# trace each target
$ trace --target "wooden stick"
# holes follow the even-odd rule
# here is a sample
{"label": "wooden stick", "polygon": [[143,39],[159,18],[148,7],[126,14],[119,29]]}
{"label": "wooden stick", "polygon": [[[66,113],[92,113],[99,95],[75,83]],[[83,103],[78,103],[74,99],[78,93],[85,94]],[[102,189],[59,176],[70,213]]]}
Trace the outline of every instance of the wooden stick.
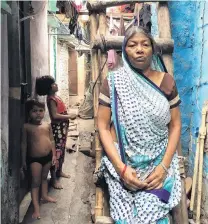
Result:
{"label": "wooden stick", "polygon": [[[98,82],[95,87],[94,90],[94,111],[95,139],[95,149],[96,149],[100,148],[100,144],[97,131],[97,118],[98,102],[99,86],[99,82]],[[97,78],[99,73],[98,58],[98,51],[96,50],[91,50],[91,55],[92,81],[95,82]],[[96,192],[95,211],[95,217],[98,216],[102,216],[103,200],[103,193],[101,188],[97,187],[96,188]],[[92,13],[90,16],[90,36],[91,42],[95,40],[94,39],[97,33],[98,26],[97,19],[97,15],[96,13]],[[96,154],[96,168],[98,168],[100,164],[100,158],[99,160],[100,154],[97,149]]]}
{"label": "wooden stick", "polygon": [[[98,49],[104,48],[104,43],[107,50],[112,49],[118,49],[118,50],[122,48],[122,45],[124,40],[124,36],[105,36],[104,40],[102,40],[100,35],[97,35],[91,45],[91,48]],[[156,43],[159,48],[161,49],[162,53],[166,53],[164,54],[170,53],[170,55],[173,51],[174,46],[174,42],[172,39],[166,38],[155,38]]]}
{"label": "wooden stick", "polygon": [[[102,34],[104,38],[106,35],[107,23],[106,14],[103,12],[102,11],[99,15],[99,32],[101,36]],[[100,60],[101,64],[100,62],[100,67],[104,67],[103,66],[107,59],[107,55],[106,52],[101,51]],[[106,65],[105,65],[101,75],[101,83],[102,83],[106,76],[108,72],[107,62]]]}
{"label": "wooden stick", "polygon": [[196,186],[198,174],[198,170],[199,158],[199,138],[197,138],[196,150],[195,159],[194,170],[193,181],[191,195],[190,210],[192,213],[194,209],[195,196]]}
{"label": "wooden stick", "polygon": [[204,106],[202,110],[202,118],[201,125],[199,133],[200,134],[199,139],[200,139],[199,156],[199,168],[198,183],[197,198],[197,202],[196,219],[196,224],[200,224],[201,206],[202,189],[203,175],[203,164],[204,146],[204,142],[206,134],[206,118],[207,106]]}

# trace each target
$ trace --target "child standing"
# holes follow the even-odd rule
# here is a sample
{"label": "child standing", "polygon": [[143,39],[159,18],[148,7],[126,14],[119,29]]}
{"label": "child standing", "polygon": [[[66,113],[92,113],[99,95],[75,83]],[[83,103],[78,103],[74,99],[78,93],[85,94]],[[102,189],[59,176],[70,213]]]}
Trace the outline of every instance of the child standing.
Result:
{"label": "child standing", "polygon": [[58,87],[53,77],[49,76],[42,76],[42,77],[36,79],[36,90],[38,95],[47,95],[47,104],[51,120],[51,124],[54,138],[55,142],[56,150],[57,163],[56,170],[54,166],[51,169],[52,186],[56,189],[61,189],[63,188],[59,182],[58,181],[58,177],[70,178],[70,175],[65,174],[62,170],[65,154],[65,147],[66,143],[69,124],[69,120],[71,116],[67,114],[66,106],[65,105],[61,99],[61,98],[56,95],[57,91],[58,91]]}
{"label": "child standing", "polygon": [[22,168],[27,170],[27,166],[30,167],[32,178],[31,191],[32,201],[34,208],[34,212],[32,217],[36,219],[40,219],[39,196],[39,188],[41,184],[41,195],[43,200],[54,203],[57,201],[53,198],[48,196],[48,187],[47,178],[50,167],[56,163],[56,157],[54,141],[52,131],[50,125],[41,121],[44,117],[45,109],[45,104],[34,100],[30,100],[26,102],[26,110],[28,118],[28,123],[25,123],[23,129],[21,146],[22,152]]}

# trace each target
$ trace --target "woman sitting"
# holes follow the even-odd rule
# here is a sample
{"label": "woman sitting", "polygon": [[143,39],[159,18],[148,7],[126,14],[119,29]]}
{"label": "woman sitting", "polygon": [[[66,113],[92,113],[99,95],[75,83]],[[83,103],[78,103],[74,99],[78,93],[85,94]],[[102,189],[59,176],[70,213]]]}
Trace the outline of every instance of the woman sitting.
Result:
{"label": "woman sitting", "polygon": [[101,90],[99,99],[98,122],[98,126],[101,140],[104,148],[105,154],[102,159],[101,171],[103,171],[110,195],[110,210],[111,216],[116,224],[138,224],[169,223],[168,215],[169,211],[179,203],[181,195],[181,186],[176,148],[180,137],[181,124],[179,107],[180,101],[175,82],[172,76],[168,74],[162,61],[157,54],[155,42],[151,36],[143,28],[137,27],[127,29],[125,37],[122,52],[123,66],[110,73],[104,81]]}

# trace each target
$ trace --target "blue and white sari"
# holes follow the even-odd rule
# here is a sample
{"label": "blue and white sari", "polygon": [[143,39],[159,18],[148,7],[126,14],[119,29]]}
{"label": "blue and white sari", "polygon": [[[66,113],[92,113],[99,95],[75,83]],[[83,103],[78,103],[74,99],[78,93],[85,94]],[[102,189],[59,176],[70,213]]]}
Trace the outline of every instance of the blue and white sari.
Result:
{"label": "blue and white sari", "polygon": [[[125,52],[123,54],[123,66],[117,70],[112,72],[108,76],[108,81],[110,92],[110,96],[112,115],[112,120],[115,127],[118,141],[115,145],[120,155],[123,162],[135,169],[139,176],[142,177],[151,172],[155,167],[161,163],[168,144],[168,125],[171,119],[170,109],[170,105],[167,99],[159,88],[147,78],[132,67],[126,58]],[[167,216],[170,211],[174,207],[179,203],[181,196],[181,186],[178,163],[177,153],[175,153],[169,168],[168,173],[161,189],[149,191],[139,190],[135,192],[125,189],[121,180],[112,164],[106,155],[103,156],[101,166],[108,188],[110,196],[110,214],[116,224],[166,224],[170,222]],[[163,70],[161,63],[154,63],[154,68]],[[158,62],[157,58],[154,59]]]}

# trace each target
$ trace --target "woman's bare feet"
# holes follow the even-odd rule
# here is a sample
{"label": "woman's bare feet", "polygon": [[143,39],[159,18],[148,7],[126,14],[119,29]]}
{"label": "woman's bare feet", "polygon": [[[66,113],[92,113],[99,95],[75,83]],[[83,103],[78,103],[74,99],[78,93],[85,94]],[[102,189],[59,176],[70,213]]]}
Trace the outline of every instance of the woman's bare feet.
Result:
{"label": "woman's bare feet", "polygon": [[42,197],[42,200],[50,203],[55,203],[58,201],[56,199],[49,196],[44,196],[46,197]]}
{"label": "woman's bare feet", "polygon": [[41,217],[40,218],[40,213],[38,212],[34,212],[32,215],[32,219],[40,219]]}
{"label": "woman's bare feet", "polygon": [[72,177],[71,176],[66,174],[62,172],[61,171],[59,177],[68,178]]}
{"label": "woman's bare feet", "polygon": [[59,189],[59,190],[63,189],[63,186],[56,180],[52,180],[51,186],[55,189]]}

